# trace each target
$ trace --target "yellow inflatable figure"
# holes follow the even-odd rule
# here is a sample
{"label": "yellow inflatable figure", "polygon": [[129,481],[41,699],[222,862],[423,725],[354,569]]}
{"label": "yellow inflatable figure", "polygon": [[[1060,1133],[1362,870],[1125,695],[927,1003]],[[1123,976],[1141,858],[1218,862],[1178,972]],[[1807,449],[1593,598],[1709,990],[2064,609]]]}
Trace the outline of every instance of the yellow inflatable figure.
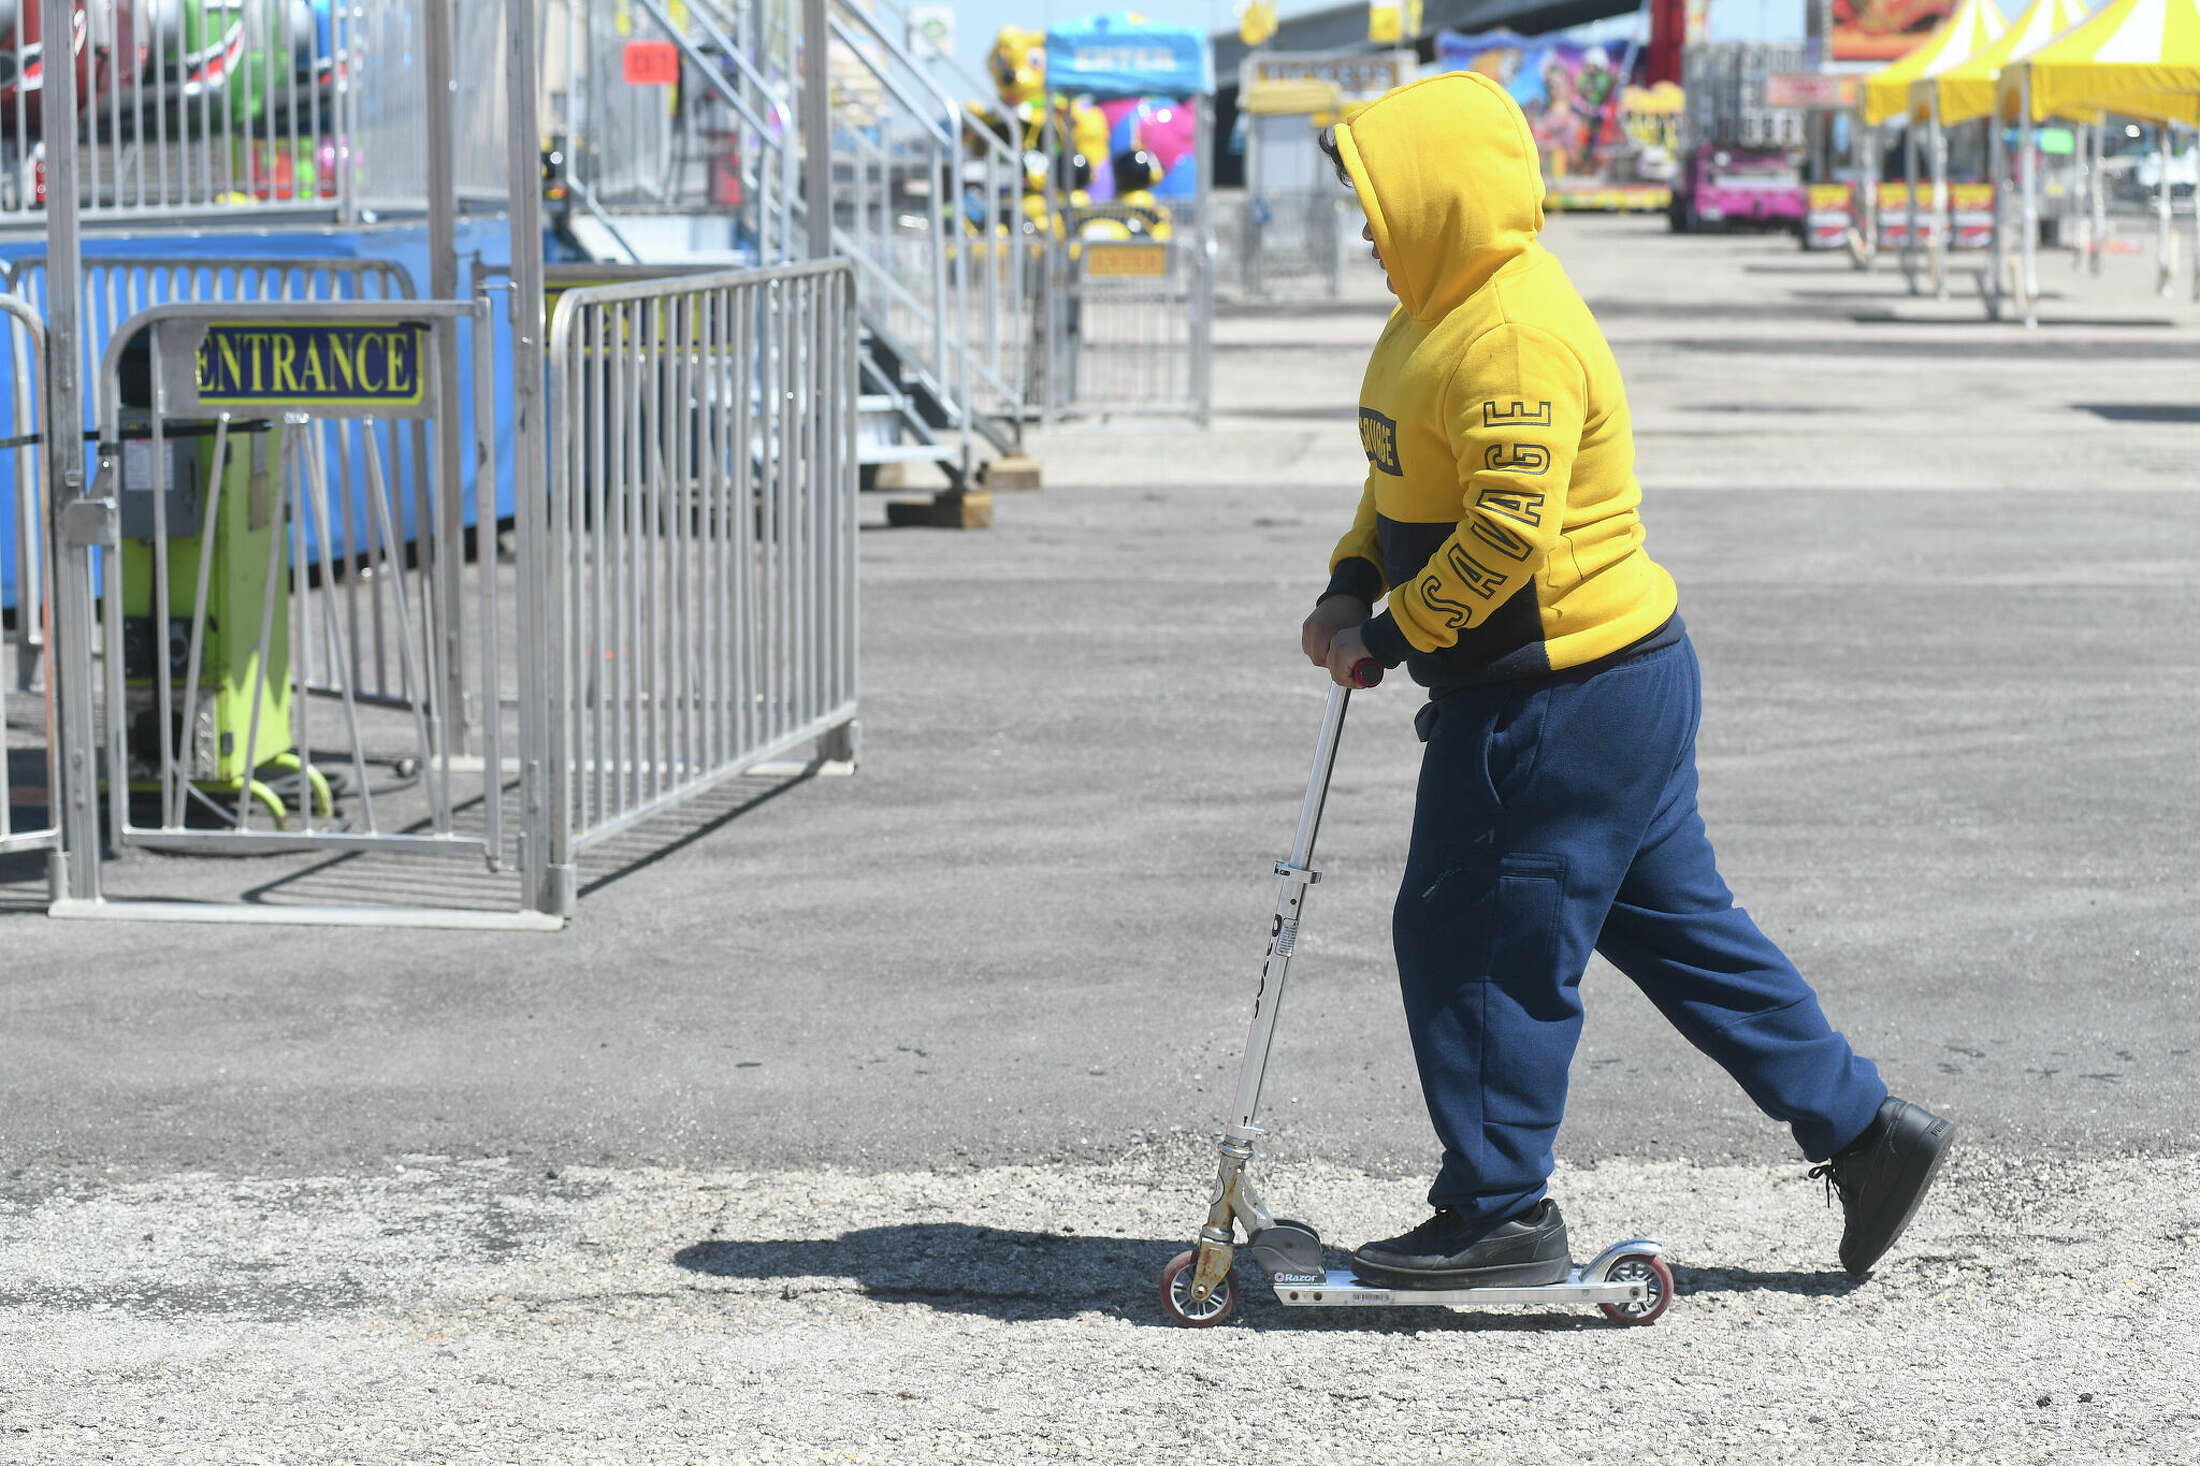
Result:
{"label": "yellow inflatable figure", "polygon": [[1002,103],[1009,109],[1040,100],[1045,94],[1045,32],[1007,27],[999,31],[989,65]]}
{"label": "yellow inflatable figure", "polygon": [[[1079,177],[1078,156],[1105,157],[1106,120],[1094,106],[1046,96],[1045,32],[1008,27],[1000,31],[988,63],[999,97],[1000,135],[1022,158],[1020,211],[1026,231],[1061,238],[1064,225],[1049,203],[1050,154],[1061,160],[1062,188],[1073,205],[1083,202],[1084,179]],[[1095,151],[1084,152],[1087,139],[1098,139]]]}
{"label": "yellow inflatable figure", "polygon": [[989,63],[1003,115],[1011,121],[1015,136],[1011,143],[1024,153],[1035,152],[1043,147],[1047,122],[1045,68],[1045,32],[1008,27],[999,32]]}
{"label": "yellow inflatable figure", "polygon": [[1069,102],[1069,142],[1073,153],[1095,168],[1108,160],[1110,124],[1099,106],[1087,99],[1080,98]]}

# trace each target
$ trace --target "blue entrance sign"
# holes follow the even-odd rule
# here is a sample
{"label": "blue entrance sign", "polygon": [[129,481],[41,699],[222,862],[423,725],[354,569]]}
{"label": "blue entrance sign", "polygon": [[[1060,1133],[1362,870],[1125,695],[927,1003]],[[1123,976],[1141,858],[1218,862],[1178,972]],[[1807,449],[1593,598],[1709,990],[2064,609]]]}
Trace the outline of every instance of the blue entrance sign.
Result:
{"label": "blue entrance sign", "polygon": [[330,322],[210,322],[197,354],[196,395],[201,406],[275,407],[284,406],[376,408],[417,407],[424,402],[423,346],[427,326],[416,321]]}

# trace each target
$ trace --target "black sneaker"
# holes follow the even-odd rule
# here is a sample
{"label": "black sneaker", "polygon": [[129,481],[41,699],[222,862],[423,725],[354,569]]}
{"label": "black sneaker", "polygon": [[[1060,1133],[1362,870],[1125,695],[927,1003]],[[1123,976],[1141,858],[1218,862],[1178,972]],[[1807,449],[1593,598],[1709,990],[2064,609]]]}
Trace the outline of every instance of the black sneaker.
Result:
{"label": "black sneaker", "polygon": [[1954,1125],[1915,1104],[1891,1096],[1884,1100],[1874,1120],[1857,1140],[1808,1174],[1826,1179],[1829,1200],[1838,1193],[1846,1219],[1838,1257],[1849,1274],[1859,1278],[1868,1272],[1901,1235],[1919,1208],[1938,1171],[1953,1137]]}
{"label": "black sneaker", "polygon": [[1376,1286],[1409,1289],[1444,1289],[1474,1287],[1534,1286],[1564,1281],[1572,1270],[1565,1224],[1556,1203],[1546,1198],[1524,1215],[1495,1225],[1472,1221],[1451,1208],[1440,1208],[1429,1220],[1400,1237],[1364,1245],[1352,1255],[1353,1270],[1361,1280]]}

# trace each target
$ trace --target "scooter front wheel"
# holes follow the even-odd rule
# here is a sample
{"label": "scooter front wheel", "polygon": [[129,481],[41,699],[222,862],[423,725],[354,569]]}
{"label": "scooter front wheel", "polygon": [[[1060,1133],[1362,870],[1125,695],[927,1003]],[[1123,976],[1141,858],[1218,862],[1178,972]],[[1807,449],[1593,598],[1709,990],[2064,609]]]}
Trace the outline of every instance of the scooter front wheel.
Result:
{"label": "scooter front wheel", "polygon": [[1189,1327],[1207,1327],[1220,1324],[1232,1316],[1237,1298],[1234,1270],[1226,1271],[1205,1300],[1195,1299],[1193,1292],[1197,1258],[1197,1251],[1186,1251],[1175,1257],[1164,1269],[1160,1279],[1160,1296],[1163,1310],[1174,1323]]}

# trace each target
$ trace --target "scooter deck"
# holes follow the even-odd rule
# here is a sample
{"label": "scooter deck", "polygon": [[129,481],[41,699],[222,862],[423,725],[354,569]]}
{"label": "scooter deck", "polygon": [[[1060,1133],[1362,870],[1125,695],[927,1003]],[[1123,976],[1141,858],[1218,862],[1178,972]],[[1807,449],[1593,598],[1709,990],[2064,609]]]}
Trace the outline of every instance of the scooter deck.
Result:
{"label": "scooter deck", "polygon": [[1325,1269],[1321,1284],[1275,1281],[1272,1285],[1279,1302],[1292,1307],[1417,1306],[1467,1307],[1517,1305],[1644,1303],[1650,1301],[1650,1282],[1639,1275],[1614,1278],[1609,1275],[1622,1260],[1661,1257],[1662,1245],[1641,1237],[1613,1245],[1588,1263],[1573,1267],[1565,1280],[1548,1284],[1440,1289],[1398,1288],[1365,1283],[1349,1270]]}
{"label": "scooter deck", "polygon": [[1323,1285],[1273,1284],[1277,1301],[1295,1307],[1408,1306],[1468,1307],[1505,1305],[1625,1303],[1643,1301],[1647,1292],[1642,1282],[1589,1281],[1578,1267],[1562,1282],[1529,1286],[1446,1289],[1391,1288],[1365,1284],[1348,1270],[1327,1269]]}

